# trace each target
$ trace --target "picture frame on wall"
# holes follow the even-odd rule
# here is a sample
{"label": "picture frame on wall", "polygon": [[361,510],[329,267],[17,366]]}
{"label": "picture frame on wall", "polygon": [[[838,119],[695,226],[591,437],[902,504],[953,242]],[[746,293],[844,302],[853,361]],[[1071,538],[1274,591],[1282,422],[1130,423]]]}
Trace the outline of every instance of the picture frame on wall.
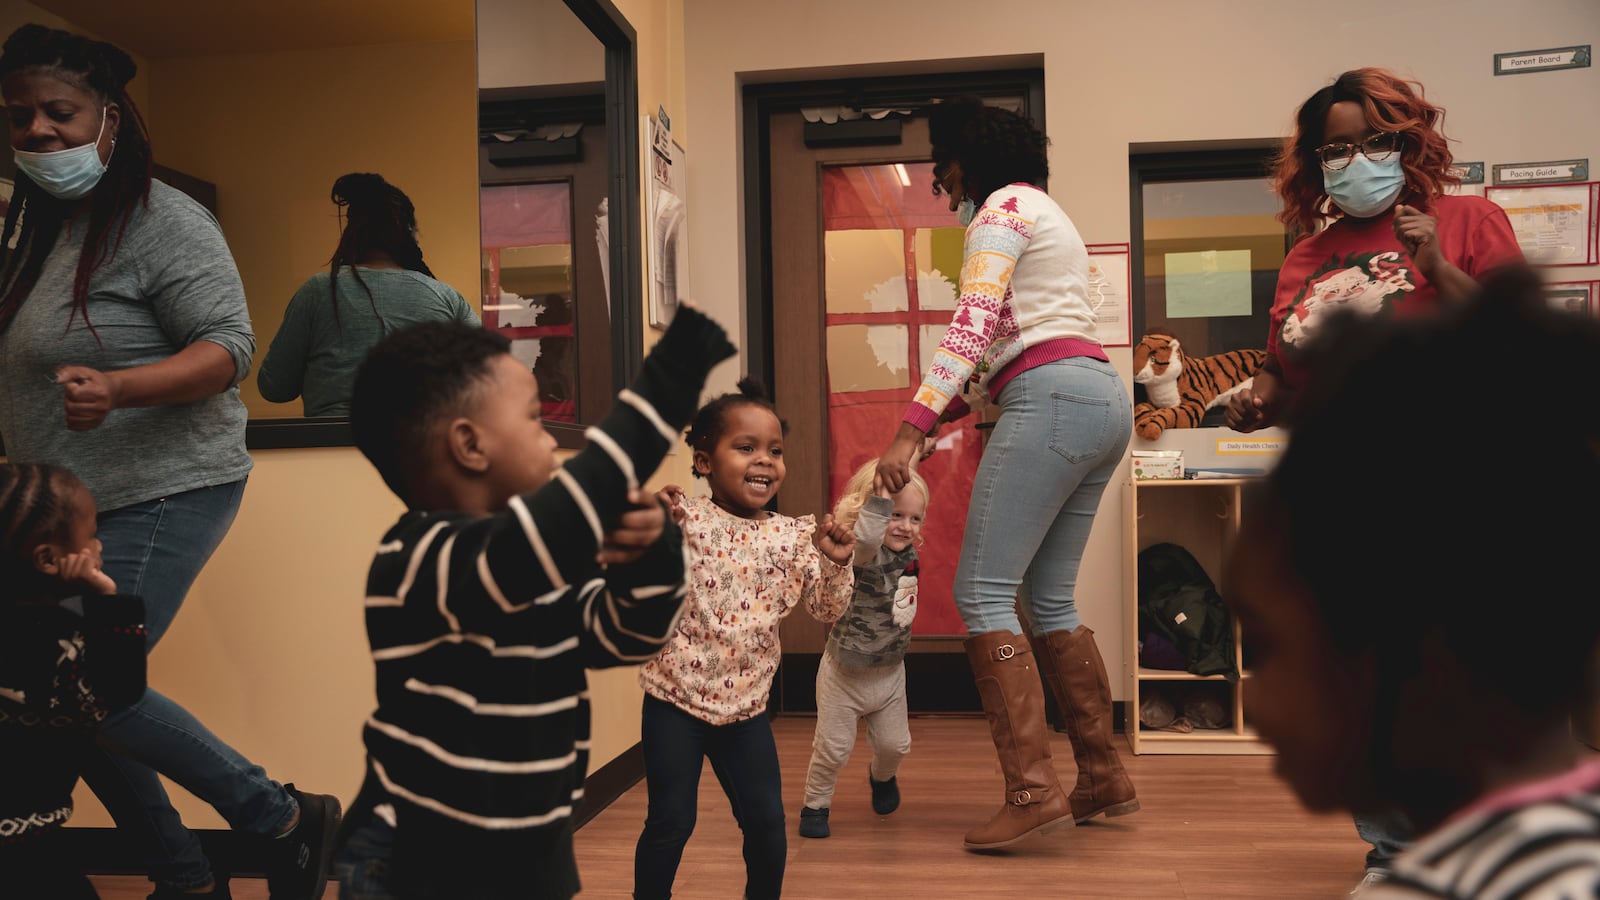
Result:
{"label": "picture frame on wall", "polygon": [[1519,245],[1529,263],[1540,266],[1580,266],[1600,264],[1600,245],[1597,240],[1600,211],[1600,182],[1573,182],[1567,183],[1518,186],[1489,186],[1485,191],[1485,197],[1503,208],[1510,220]]}
{"label": "picture frame on wall", "polygon": [[1545,285],[1545,296],[1550,306],[1559,311],[1600,317],[1600,279],[1599,280],[1573,281],[1550,282]]}
{"label": "picture frame on wall", "polygon": [[1086,244],[1089,256],[1089,300],[1094,313],[1096,334],[1103,347],[1132,346],[1129,243]]}
{"label": "picture frame on wall", "polygon": [[688,250],[687,211],[684,190],[686,164],[684,147],[672,140],[663,125],[648,115],[641,118],[641,127],[650,138],[642,150],[647,178],[645,217],[649,232],[644,252],[649,302],[649,324],[654,329],[665,330],[669,325],[688,286]]}

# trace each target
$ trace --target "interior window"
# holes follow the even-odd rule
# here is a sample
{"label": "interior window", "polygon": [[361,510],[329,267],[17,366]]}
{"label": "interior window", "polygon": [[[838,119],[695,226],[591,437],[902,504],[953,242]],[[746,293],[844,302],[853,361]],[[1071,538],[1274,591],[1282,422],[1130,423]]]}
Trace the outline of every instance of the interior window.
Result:
{"label": "interior window", "polygon": [[[1169,148],[1131,155],[1132,207],[1131,275],[1133,298],[1132,322],[1135,342],[1154,330],[1177,338],[1188,356],[1201,357],[1246,348],[1265,349],[1277,275],[1289,245],[1288,232],[1276,218],[1280,205],[1267,175],[1272,142],[1255,142],[1251,145],[1228,150]],[[1144,400],[1142,386],[1136,385],[1136,400]]]}

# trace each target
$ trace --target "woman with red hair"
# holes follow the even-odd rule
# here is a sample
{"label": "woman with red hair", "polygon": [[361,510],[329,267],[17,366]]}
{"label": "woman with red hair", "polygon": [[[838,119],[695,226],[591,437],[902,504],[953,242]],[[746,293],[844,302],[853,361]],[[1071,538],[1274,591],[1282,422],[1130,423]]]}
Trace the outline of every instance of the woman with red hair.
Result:
{"label": "woman with red hair", "polygon": [[[1445,110],[1425,100],[1422,86],[1379,67],[1349,70],[1304,102],[1275,162],[1275,187],[1285,204],[1279,217],[1297,237],[1280,270],[1267,341],[1268,358],[1250,388],[1233,395],[1227,409],[1227,425],[1244,433],[1288,420],[1306,375],[1302,350],[1332,313],[1348,309],[1364,315],[1425,315],[1471,296],[1487,272],[1523,258],[1504,210],[1481,197],[1445,194],[1446,188],[1460,181],[1451,171],[1452,156],[1440,127]],[[1383,880],[1393,859],[1412,840],[1412,826],[1397,814],[1390,816],[1355,816],[1357,831],[1371,846],[1361,887]]]}
{"label": "woman with red hair", "polygon": [[1445,190],[1460,181],[1451,171],[1452,156],[1441,127],[1445,110],[1425,100],[1422,86],[1378,67],[1349,70],[1300,105],[1294,130],[1276,157],[1274,183],[1285,205],[1279,217],[1297,238],[1280,271],[1267,341],[1268,359],[1250,388],[1233,395],[1227,410],[1228,426],[1245,433],[1286,420],[1304,377],[1299,361],[1302,349],[1328,314],[1344,308],[1367,314],[1422,315],[1470,295],[1487,271],[1523,258],[1504,210],[1481,197],[1448,195]]}

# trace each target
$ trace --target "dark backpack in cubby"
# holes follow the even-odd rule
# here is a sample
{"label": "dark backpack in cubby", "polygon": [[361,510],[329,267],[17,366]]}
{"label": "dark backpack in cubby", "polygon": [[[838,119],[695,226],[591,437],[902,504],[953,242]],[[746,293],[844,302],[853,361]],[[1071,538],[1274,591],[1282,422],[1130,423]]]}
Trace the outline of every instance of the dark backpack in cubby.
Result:
{"label": "dark backpack in cubby", "polygon": [[1238,680],[1237,655],[1232,618],[1214,584],[1203,567],[1187,549],[1175,543],[1158,543],[1138,553],[1138,623],[1141,636],[1153,634],[1171,643],[1186,658],[1186,671],[1198,675],[1221,675],[1230,681]]}

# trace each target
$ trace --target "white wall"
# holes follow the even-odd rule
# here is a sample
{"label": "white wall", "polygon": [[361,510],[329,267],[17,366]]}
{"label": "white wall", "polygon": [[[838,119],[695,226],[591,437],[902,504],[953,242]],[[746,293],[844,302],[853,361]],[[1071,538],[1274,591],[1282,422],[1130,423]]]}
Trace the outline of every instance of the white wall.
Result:
{"label": "white wall", "polygon": [[[1342,71],[1372,64],[1420,79],[1432,100],[1447,108],[1445,127],[1458,159],[1510,162],[1600,157],[1600,68],[1494,77],[1493,53],[1600,43],[1600,3],[1595,0],[1530,0],[1514,8],[1496,0],[1348,0],[1310,5],[1270,0],[1141,0],[1135,3],[1021,0],[994,0],[981,4],[943,0],[809,0],[695,0],[685,4],[686,112],[696,131],[688,166],[692,293],[703,307],[726,322],[744,322],[744,257],[760,249],[743,246],[740,92],[742,83],[840,76],[843,69],[941,72],[975,67],[973,58],[1043,55],[1052,191],[1089,242],[1129,241],[1128,147],[1131,143],[1275,137],[1288,133],[1296,106]],[[1121,671],[1122,489],[1107,491],[1081,574],[1077,597],[1086,622],[1099,633],[1109,670]],[[1565,269],[1560,280],[1600,279],[1600,267]],[[1119,349],[1112,359],[1127,375],[1131,352]]]}

